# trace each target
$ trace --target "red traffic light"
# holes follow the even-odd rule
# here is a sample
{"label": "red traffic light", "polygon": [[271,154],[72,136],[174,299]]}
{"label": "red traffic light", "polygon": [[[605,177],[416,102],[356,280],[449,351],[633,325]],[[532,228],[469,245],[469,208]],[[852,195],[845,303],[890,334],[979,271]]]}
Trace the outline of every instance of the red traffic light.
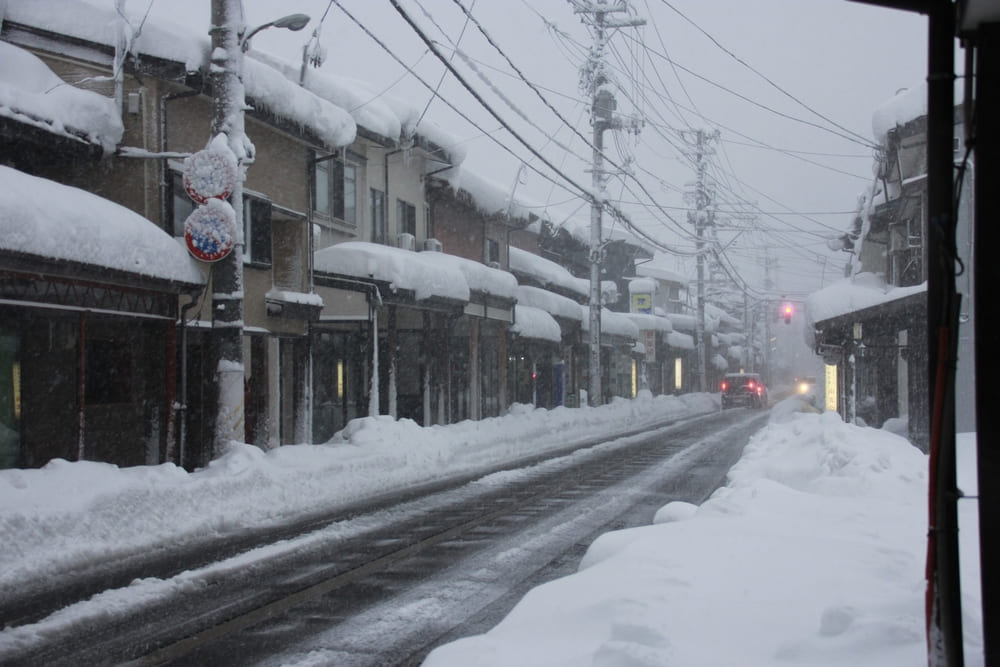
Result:
{"label": "red traffic light", "polygon": [[786,324],[790,324],[790,322],[793,312],[793,306],[790,304],[785,304],[783,307],[783,314],[784,320]]}

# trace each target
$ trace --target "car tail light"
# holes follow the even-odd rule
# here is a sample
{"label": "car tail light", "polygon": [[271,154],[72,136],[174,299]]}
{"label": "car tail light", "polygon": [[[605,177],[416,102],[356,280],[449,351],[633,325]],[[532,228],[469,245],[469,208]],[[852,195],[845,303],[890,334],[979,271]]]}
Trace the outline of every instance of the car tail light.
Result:
{"label": "car tail light", "polygon": [[748,382],[748,387],[752,390],[754,390],[756,386],[754,382],[752,380]]}
{"label": "car tail light", "polygon": [[723,381],[720,386],[721,390],[722,391],[726,391],[728,386],[727,382]]}

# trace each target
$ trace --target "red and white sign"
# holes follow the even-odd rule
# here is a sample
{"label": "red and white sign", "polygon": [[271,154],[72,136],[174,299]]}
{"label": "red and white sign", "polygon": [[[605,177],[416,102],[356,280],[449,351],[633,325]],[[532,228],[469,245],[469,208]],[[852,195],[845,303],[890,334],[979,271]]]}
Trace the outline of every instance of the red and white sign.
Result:
{"label": "red and white sign", "polygon": [[185,242],[190,253],[197,259],[208,262],[214,262],[225,258],[231,251],[235,244],[237,236],[237,229],[235,212],[228,202],[221,199],[209,199],[206,203],[198,206],[185,221]]}
{"label": "red and white sign", "polygon": [[209,148],[195,153],[184,160],[183,178],[185,191],[196,202],[202,204],[211,199],[225,199],[230,196],[235,186],[239,171],[235,156],[230,151]]}

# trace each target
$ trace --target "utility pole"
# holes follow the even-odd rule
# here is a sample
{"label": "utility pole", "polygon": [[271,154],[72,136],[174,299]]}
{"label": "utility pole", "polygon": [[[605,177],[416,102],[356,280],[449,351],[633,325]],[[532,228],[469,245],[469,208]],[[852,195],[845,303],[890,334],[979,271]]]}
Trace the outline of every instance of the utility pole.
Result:
{"label": "utility pole", "polygon": [[603,0],[569,0],[575,13],[583,15],[583,21],[590,26],[594,39],[589,58],[581,70],[581,85],[592,98],[591,121],[593,132],[591,215],[589,259],[590,264],[589,305],[589,376],[588,397],[589,405],[597,407],[603,403],[601,375],[600,337],[601,332],[601,262],[603,253],[602,218],[606,179],[603,167],[603,135],[605,130],[621,128],[625,123],[615,113],[617,105],[613,92],[609,88],[610,80],[605,72],[604,53],[609,36],[607,31],[625,27],[634,27],[646,24],[642,18],[612,18],[610,14],[630,11],[627,0],[620,0],[611,4]]}
{"label": "utility pole", "polygon": [[224,136],[240,167],[229,201],[234,211],[237,224],[237,241],[227,256],[212,266],[212,322],[217,358],[216,374],[218,390],[218,410],[212,458],[218,456],[228,441],[245,442],[244,393],[244,374],[242,341],[243,323],[243,254],[242,223],[243,218],[242,185],[246,159],[252,156],[253,148],[246,135],[244,123],[245,89],[242,81],[243,59],[241,36],[244,29],[241,0],[212,0],[210,33],[212,44],[212,56],[210,77],[213,94],[213,113],[211,132],[213,137]]}
{"label": "utility pole", "polygon": [[694,156],[696,172],[695,191],[685,196],[695,208],[688,212],[688,221],[694,225],[696,232],[697,265],[696,320],[695,342],[697,361],[697,371],[699,382],[699,391],[707,392],[707,366],[706,362],[707,348],[705,336],[705,233],[707,228],[714,224],[714,190],[708,182],[707,171],[708,159],[713,153],[710,143],[718,139],[719,131],[708,132],[700,129],[694,132]]}

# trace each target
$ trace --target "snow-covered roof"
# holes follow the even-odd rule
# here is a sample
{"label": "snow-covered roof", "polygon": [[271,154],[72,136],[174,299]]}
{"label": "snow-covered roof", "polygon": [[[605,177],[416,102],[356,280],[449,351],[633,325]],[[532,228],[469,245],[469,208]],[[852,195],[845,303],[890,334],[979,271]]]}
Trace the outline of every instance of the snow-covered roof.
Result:
{"label": "snow-covered roof", "polygon": [[650,278],[635,278],[629,281],[628,288],[630,294],[651,294],[656,292],[657,286],[656,281]]}
{"label": "snow-covered roof", "polygon": [[[687,332],[695,332],[697,327],[697,315],[676,313],[671,313],[669,316],[675,330],[679,330]],[[705,332],[710,333],[715,332],[718,327],[718,319],[711,317],[706,311],[705,326]]]}
{"label": "snow-covered roof", "polygon": [[541,216],[544,206],[536,202],[529,201],[512,192],[512,185],[504,185],[484,177],[470,170],[464,166],[441,172],[440,177],[456,191],[464,191],[469,195],[477,208],[488,215],[499,213],[510,213],[513,218],[529,219],[532,215]]}
{"label": "snow-covered roof", "polygon": [[205,279],[197,263],[180,243],[151,221],[124,207],[85,191],[0,166],[0,250],[91,265],[97,267],[124,271],[160,279],[190,284],[203,284]]}
{"label": "snow-covered roof", "polygon": [[688,279],[676,272],[656,263],[656,258],[653,261],[640,264],[636,266],[636,273],[640,276],[648,277],[665,282],[674,283],[684,285],[688,284]]}
{"label": "snow-covered roof", "polygon": [[649,330],[660,331],[665,333],[673,331],[673,326],[670,320],[666,317],[656,315],[641,313],[630,313],[626,315],[636,325],[639,330]]}
{"label": "snow-covered roof", "polygon": [[315,271],[373,280],[388,283],[393,290],[412,290],[417,301],[435,297],[468,302],[470,297],[470,289],[463,272],[452,263],[428,256],[439,253],[419,253],[395,247],[372,243],[352,241],[338,244],[316,251],[314,259]]}
{"label": "snow-covered roof", "polygon": [[515,277],[509,272],[493,268],[473,260],[441,252],[422,252],[417,254],[422,260],[430,263],[454,268],[461,272],[467,284],[470,291],[513,300],[518,299],[518,285]]}
{"label": "snow-covered roof", "polygon": [[812,323],[822,322],[836,317],[893,301],[926,291],[927,283],[909,287],[897,287],[886,284],[883,278],[871,273],[860,273],[850,278],[846,278],[812,294],[806,299],[806,311],[808,320]]}
{"label": "snow-covered roof", "polygon": [[519,304],[541,309],[554,316],[577,321],[582,321],[583,315],[577,302],[567,297],[537,287],[521,285],[517,289],[517,300]]}
{"label": "snow-covered roof", "polygon": [[[299,86],[284,73],[252,57],[244,58],[244,81],[248,97],[257,105],[266,108],[276,115],[308,128],[321,140],[331,147],[347,145],[355,139],[356,127],[353,118],[345,111],[331,102]],[[116,43],[122,20],[115,11],[114,3],[91,0],[34,0],[30,2],[7,3],[5,20],[42,28],[51,32],[110,46]],[[144,54],[184,64],[187,71],[208,70],[211,45],[207,26],[195,25],[182,26],[160,19],[145,18],[140,14],[136,15],[127,8],[126,12],[142,29],[132,43],[132,53]]]}
{"label": "snow-covered roof", "polygon": [[0,41],[0,115],[40,128],[57,135],[100,146],[106,155],[111,153],[121,140],[124,129],[113,100],[97,93],[76,88],[64,82],[38,57],[12,44]]}
{"label": "snow-covered roof", "polygon": [[515,321],[511,326],[509,330],[521,337],[548,341],[557,343],[561,342],[561,330],[555,319],[548,313],[542,309],[520,304],[515,304]]}
{"label": "snow-covered roof", "polygon": [[510,268],[512,272],[529,276],[538,281],[541,285],[559,287],[584,297],[589,296],[589,281],[574,276],[564,267],[552,261],[516,247],[510,247],[509,253]]}
{"label": "snow-covered roof", "polygon": [[888,132],[896,127],[907,123],[927,114],[927,90],[925,81],[911,88],[902,90],[881,105],[873,112],[872,121],[873,136],[877,143],[886,145]]}
{"label": "snow-covered roof", "polygon": [[728,369],[729,365],[728,361],[722,356],[718,354],[716,354],[711,357],[710,363],[719,371],[724,371]]}
{"label": "snow-covered roof", "polygon": [[666,334],[666,341],[669,346],[676,349],[691,350],[695,349],[694,339],[693,336],[676,331]]}
{"label": "snow-covered roof", "polygon": [[705,305],[706,318],[710,318],[719,322],[719,323],[738,328],[742,328],[742,321],[734,317],[721,308],[707,302]]}
{"label": "snow-covered roof", "polygon": [[[629,314],[611,311],[605,308],[601,308],[601,330],[602,334],[606,334],[624,337],[633,340],[638,340],[640,336],[639,329],[632,320]],[[586,304],[580,306],[582,314],[582,329],[589,332],[589,308]]]}

